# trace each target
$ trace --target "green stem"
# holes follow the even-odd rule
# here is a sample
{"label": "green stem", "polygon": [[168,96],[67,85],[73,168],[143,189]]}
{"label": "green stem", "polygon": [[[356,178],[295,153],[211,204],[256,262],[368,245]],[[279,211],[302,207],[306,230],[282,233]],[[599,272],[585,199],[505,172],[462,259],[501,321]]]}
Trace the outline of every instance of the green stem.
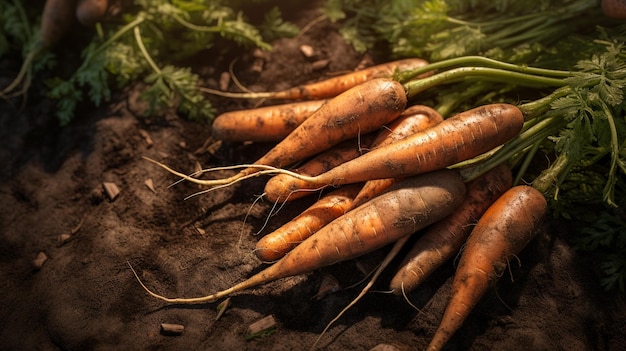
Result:
{"label": "green stem", "polygon": [[527,121],[539,116],[549,110],[553,102],[558,99],[568,95],[573,89],[569,86],[565,86],[555,90],[553,93],[544,97],[518,106],[524,115]]}
{"label": "green stem", "polygon": [[530,146],[538,144],[561,127],[566,122],[556,116],[551,116],[535,123],[531,121],[532,126],[524,131],[501,147],[485,155],[482,155],[477,158],[462,162],[453,166],[463,169],[459,170],[466,181],[474,179],[500,164],[509,161],[512,156],[521,152]]}
{"label": "green stem", "polygon": [[139,27],[135,27],[134,30],[134,34],[136,42],[140,50],[147,61],[152,68],[156,73],[160,75],[162,72],[159,67],[155,63],[145,47],[141,36],[140,29]]}
{"label": "green stem", "polygon": [[139,15],[136,19],[130,22],[121,28],[95,50],[87,57],[85,59],[81,65],[79,69],[87,66],[92,59],[97,56],[105,50],[110,45],[117,40],[127,32],[136,27],[140,24],[145,21],[145,17]]}
{"label": "green stem", "polygon": [[514,83],[519,85],[536,86],[555,86],[559,87],[568,84],[562,79],[539,76],[493,68],[483,67],[462,67],[453,69],[419,80],[410,81],[404,84],[405,89],[409,98],[411,98],[424,91],[441,84],[445,84],[470,77],[485,80],[485,79],[504,83]]}
{"label": "green stem", "polygon": [[611,133],[611,161],[609,171],[608,180],[604,190],[604,195],[605,199],[610,205],[617,206],[617,205],[614,201],[613,191],[615,183],[617,169],[619,161],[619,144],[617,130],[615,122],[612,113],[606,104],[603,102],[601,105],[603,111],[606,116],[609,126]]}
{"label": "green stem", "polygon": [[401,83],[406,83],[420,75],[428,72],[460,66],[481,66],[494,68],[528,74],[558,78],[565,78],[573,76],[574,72],[559,70],[547,69],[528,66],[524,66],[507,63],[481,56],[465,56],[461,57],[449,59],[430,64],[414,70],[402,72],[393,77]]}
{"label": "green stem", "polygon": [[516,176],[513,182],[513,184],[519,184],[519,183],[535,156],[541,146],[541,142],[537,142],[531,146],[531,148],[525,156],[523,161],[519,168]]}

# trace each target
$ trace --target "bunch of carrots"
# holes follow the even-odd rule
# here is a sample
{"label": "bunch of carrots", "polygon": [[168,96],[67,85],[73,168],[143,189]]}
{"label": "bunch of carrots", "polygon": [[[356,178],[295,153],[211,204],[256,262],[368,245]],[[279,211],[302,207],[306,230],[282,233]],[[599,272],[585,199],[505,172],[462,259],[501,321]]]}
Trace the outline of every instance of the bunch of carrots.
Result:
{"label": "bunch of carrots", "polygon": [[[322,192],[319,200],[291,221],[259,240],[255,252],[260,260],[271,265],[245,281],[217,293],[197,298],[168,298],[151,291],[137,278],[145,290],[152,296],[169,303],[191,304],[212,302],[242,290],[282,278],[306,273],[339,262],[355,258],[394,243],[394,247],[379,271],[384,268],[412,234],[420,231],[420,236],[391,282],[392,293],[403,295],[413,290],[440,266],[461,252],[449,305],[429,349],[440,350],[460,326],[483,295],[502,274],[510,259],[524,248],[537,232],[546,211],[546,200],[540,191],[530,186],[514,184],[511,168],[503,162],[477,171],[473,164],[467,173],[453,167],[469,160],[481,159],[518,137],[529,119],[546,108],[526,109],[503,103],[484,105],[444,118],[431,107],[409,103],[417,93],[438,84],[443,74],[446,78],[490,74],[511,74],[523,83],[529,68],[515,67],[475,56],[469,60],[512,70],[490,67],[477,67],[433,74],[439,66],[420,59],[404,59],[281,92],[247,93],[206,92],[241,98],[267,98],[304,100],[285,104],[224,113],[215,119],[212,130],[214,138],[230,141],[277,141],[277,145],[253,164],[219,168],[242,168],[235,176],[222,179],[200,179],[178,172],[155,160],[147,159],[186,180],[208,186],[207,191],[230,185],[251,177],[270,175],[263,195],[270,201],[280,203]],[[546,78],[538,84],[557,85],[556,80]],[[408,78],[403,85],[397,79],[401,74]]]}

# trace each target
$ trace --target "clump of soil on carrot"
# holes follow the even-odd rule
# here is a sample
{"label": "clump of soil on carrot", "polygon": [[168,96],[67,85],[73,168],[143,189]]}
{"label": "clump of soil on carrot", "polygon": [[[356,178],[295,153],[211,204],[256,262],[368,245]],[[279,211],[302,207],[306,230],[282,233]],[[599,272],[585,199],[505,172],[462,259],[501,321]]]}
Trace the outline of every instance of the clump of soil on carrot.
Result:
{"label": "clump of soil on carrot", "polygon": [[[311,345],[328,322],[357,295],[364,283],[351,288],[383,259],[384,251],[303,276],[278,281],[234,296],[228,311],[216,322],[216,303],[198,306],[166,306],[145,294],[133,277],[126,263],[130,261],[150,288],[168,296],[194,297],[221,290],[262,269],[252,250],[272,204],[254,201],[262,191],[265,179],[255,179],[186,200],[182,198],[202,188],[186,183],[167,188],[176,179],[141,157],[154,157],[180,170],[192,172],[197,164],[203,167],[253,162],[268,150],[271,144],[224,143],[218,147],[209,140],[210,130],[206,125],[185,120],[171,111],[148,117],[139,117],[144,106],[139,102],[140,84],[116,96],[108,105],[97,108],[83,105],[76,120],[66,127],[58,128],[53,116],[54,105],[36,92],[44,83],[34,82],[27,109],[18,110],[6,102],[0,102],[0,158],[3,166],[0,172],[0,278],[2,282],[0,316],[0,348],[9,350],[26,349],[129,349],[212,350],[235,349],[276,350],[301,349]],[[567,232],[555,223],[546,223],[541,233],[520,256],[522,267],[514,266],[495,289],[491,290],[449,344],[457,349],[525,349],[616,350],[626,343],[624,302],[601,291],[593,277],[591,265],[564,243]],[[413,310],[402,298],[384,293],[398,262],[377,283],[374,290],[336,322],[318,346],[327,350],[367,350],[380,343],[394,344],[401,349],[424,349],[438,324],[450,291],[453,263],[445,266],[408,297],[421,311]],[[220,75],[236,55],[235,71],[246,86],[259,91],[277,90],[355,68],[361,61],[380,62],[386,58],[358,54],[342,40],[335,26],[323,21],[298,38],[276,40],[273,52],[257,54],[251,51],[229,52],[213,51],[191,63],[203,72],[209,86],[216,87]],[[278,321],[274,334],[246,342],[246,326],[271,313]],[[310,204],[311,199],[291,203],[269,221],[263,233],[276,228]],[[314,298],[325,274],[333,274],[345,289],[318,300]],[[220,112],[253,106],[253,101],[212,98]],[[181,336],[161,335],[160,323],[182,324],[185,328]],[[311,45],[317,52],[316,61],[329,60],[323,68],[302,56],[301,44]],[[320,14],[313,7],[298,12],[295,21],[303,25]],[[115,183],[121,193],[112,201],[102,188],[104,182]],[[41,251],[48,257],[39,270],[33,267],[33,261]],[[3,83],[16,73],[3,70]],[[154,192],[145,182],[151,180]]]}

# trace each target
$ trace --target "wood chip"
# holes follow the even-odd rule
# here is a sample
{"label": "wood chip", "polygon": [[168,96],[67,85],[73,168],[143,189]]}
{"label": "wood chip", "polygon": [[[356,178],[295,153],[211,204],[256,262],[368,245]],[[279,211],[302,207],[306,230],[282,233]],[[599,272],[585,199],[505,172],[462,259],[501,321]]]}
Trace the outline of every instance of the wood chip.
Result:
{"label": "wood chip", "polygon": [[227,299],[220,303],[217,307],[217,314],[215,320],[217,321],[225,312],[229,306],[230,304],[231,299],[229,296]]}
{"label": "wood chip", "polygon": [[156,192],[153,181],[151,178],[149,178],[145,180],[144,183],[149,190],[156,194]]}
{"label": "wood chip", "polygon": [[114,201],[118,196],[120,192],[120,191],[116,184],[111,182],[103,182],[103,188],[106,193],[107,197],[112,201]]}
{"label": "wood chip", "polygon": [[61,246],[65,244],[71,240],[71,235],[67,233],[65,233],[58,236],[58,245]]}
{"label": "wood chip", "polygon": [[180,335],[184,332],[184,326],[179,324],[163,323],[160,326],[161,332],[162,334],[167,335],[175,336]]}
{"label": "wood chip", "polygon": [[43,252],[39,252],[36,257],[32,262],[32,265],[35,270],[39,271],[43,266],[48,259],[48,256]]}
{"label": "wood chip", "polygon": [[269,315],[251,324],[248,328],[246,334],[246,338],[253,338],[261,335],[274,329],[276,325],[276,322],[273,315]]}

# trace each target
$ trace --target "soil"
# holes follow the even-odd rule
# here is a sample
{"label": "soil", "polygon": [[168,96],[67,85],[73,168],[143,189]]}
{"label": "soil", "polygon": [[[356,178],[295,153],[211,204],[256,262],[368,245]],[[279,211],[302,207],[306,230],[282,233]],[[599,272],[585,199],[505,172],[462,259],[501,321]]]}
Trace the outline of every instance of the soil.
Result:
{"label": "soil", "polygon": [[[168,187],[178,179],[142,158],[147,155],[186,173],[201,168],[252,162],[271,147],[271,143],[220,143],[212,139],[207,123],[192,122],[170,110],[144,118],[145,105],[140,101],[141,83],[126,89],[98,108],[85,103],[72,123],[60,128],[53,115],[55,103],[36,93],[44,83],[34,81],[26,108],[18,108],[7,102],[0,102],[0,161],[0,276],[2,283],[0,313],[0,350],[291,350],[311,347],[326,325],[361,291],[371,270],[384,258],[385,250],[301,276],[282,280],[233,295],[226,311],[217,321],[217,303],[189,306],[165,304],[145,294],[129,268],[129,262],[149,288],[169,297],[201,296],[226,288],[264,267],[252,253],[259,231],[264,234],[284,223],[308,205],[311,200],[292,202],[265,223],[272,204],[256,200],[266,179],[260,177],[226,188],[186,199],[185,197],[205,188],[184,182]],[[623,350],[626,346],[626,309],[622,297],[604,292],[598,285],[591,262],[578,255],[564,241],[568,231],[549,221],[500,282],[487,294],[446,348],[455,350]],[[359,54],[343,41],[335,25],[322,21],[297,37],[273,42],[274,51],[262,53],[252,50],[210,50],[189,64],[203,74],[207,86],[218,88],[219,77],[236,57],[235,72],[245,86],[256,91],[277,90],[389,59],[381,54]],[[398,262],[394,262],[365,297],[329,328],[317,345],[320,350],[368,350],[379,344],[392,345],[401,350],[424,349],[437,326],[448,297],[454,266],[452,261],[408,297],[409,302],[384,292]],[[247,326],[271,314],[277,323],[274,333],[246,340]],[[211,97],[219,113],[249,107],[259,102]],[[289,19],[302,26],[320,14],[314,5],[292,10]],[[315,299],[322,281],[332,275],[342,289]],[[181,324],[185,330],[178,336],[161,332],[161,323]],[[114,183],[121,192],[111,200],[103,187],[104,182]],[[16,62],[2,70],[2,86],[17,70]],[[299,49],[304,43],[314,48],[317,57],[307,60]],[[40,268],[32,263],[41,251],[48,257]],[[225,170],[214,177],[233,173]],[[145,182],[154,183],[154,192]]]}

